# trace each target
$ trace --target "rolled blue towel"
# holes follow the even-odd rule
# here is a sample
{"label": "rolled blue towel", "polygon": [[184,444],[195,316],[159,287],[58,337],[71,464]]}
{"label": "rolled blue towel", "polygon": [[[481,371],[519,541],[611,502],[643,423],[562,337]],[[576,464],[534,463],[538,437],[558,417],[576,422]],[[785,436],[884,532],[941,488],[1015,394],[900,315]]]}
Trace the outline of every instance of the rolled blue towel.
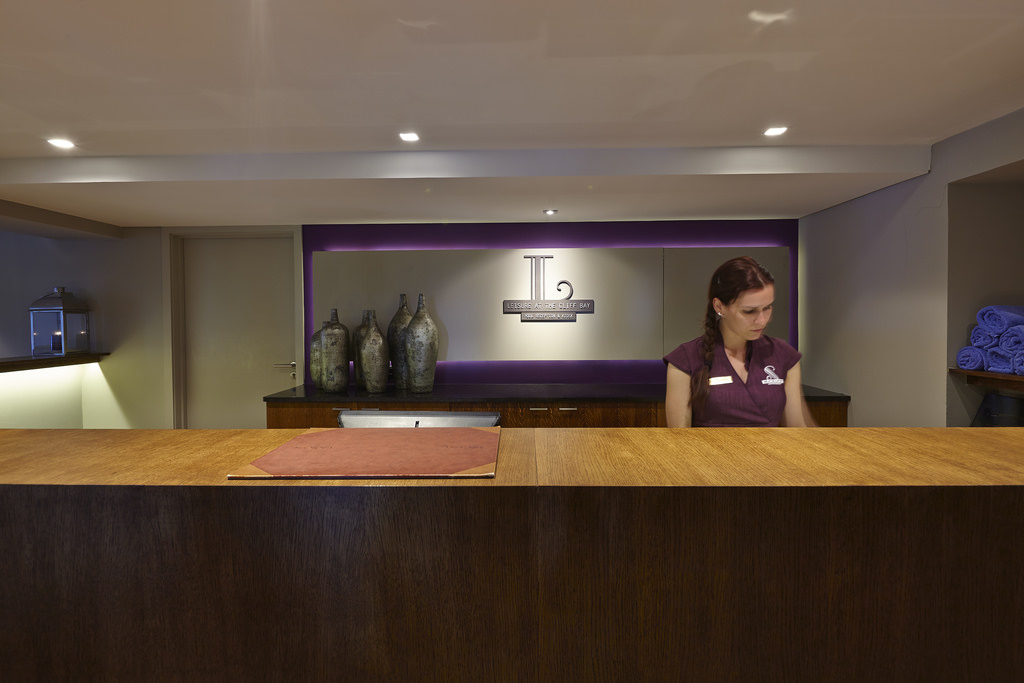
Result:
{"label": "rolled blue towel", "polygon": [[995,346],[999,343],[999,335],[989,333],[979,326],[974,326],[971,332],[970,337],[971,345],[981,349],[986,349]]}
{"label": "rolled blue towel", "polygon": [[972,370],[980,370],[984,369],[985,361],[985,351],[974,346],[965,346],[958,351],[956,357],[957,366],[961,369]]}
{"label": "rolled blue towel", "polygon": [[1016,325],[1009,328],[999,336],[999,347],[1005,351],[1014,354],[1020,351],[1024,351],[1024,325]]}
{"label": "rolled blue towel", "polygon": [[992,334],[1001,334],[1007,329],[1012,326],[1024,324],[1024,306],[1006,306],[996,305],[994,306],[987,306],[979,310],[976,317],[979,326],[985,331]]}
{"label": "rolled blue towel", "polygon": [[1013,354],[1005,351],[997,347],[992,348],[984,351],[985,357],[984,369],[989,372],[1008,374],[1013,374]]}
{"label": "rolled blue towel", "polygon": [[1015,354],[1013,360],[1013,368],[1014,374],[1019,375],[1024,375],[1024,351]]}

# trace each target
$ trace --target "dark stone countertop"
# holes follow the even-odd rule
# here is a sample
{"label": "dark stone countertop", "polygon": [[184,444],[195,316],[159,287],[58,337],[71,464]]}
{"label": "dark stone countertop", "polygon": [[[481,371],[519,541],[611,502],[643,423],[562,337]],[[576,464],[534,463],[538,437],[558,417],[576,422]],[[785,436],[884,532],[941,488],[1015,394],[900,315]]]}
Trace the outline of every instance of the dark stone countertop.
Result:
{"label": "dark stone countertop", "polygon": [[[424,393],[396,392],[392,385],[383,393],[368,393],[364,390],[357,390],[351,382],[346,392],[331,393],[322,391],[311,385],[302,385],[264,396],[264,402],[355,402],[364,403],[401,401],[410,403],[511,401],[570,400],[660,402],[665,398],[665,385],[661,383],[629,384],[599,384],[595,383],[561,384],[436,384],[431,392]],[[850,396],[805,385],[803,389],[807,400],[850,401]]]}

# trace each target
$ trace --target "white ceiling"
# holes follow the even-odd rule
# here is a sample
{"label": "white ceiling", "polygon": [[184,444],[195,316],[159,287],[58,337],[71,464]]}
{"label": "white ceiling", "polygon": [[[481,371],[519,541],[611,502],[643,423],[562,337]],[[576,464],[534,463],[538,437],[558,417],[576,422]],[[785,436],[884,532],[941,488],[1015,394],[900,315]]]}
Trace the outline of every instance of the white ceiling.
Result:
{"label": "white ceiling", "polygon": [[[312,223],[586,221],[803,216],[928,171],[931,144],[1024,107],[1024,3],[1019,0],[506,0],[184,0],[159,4],[126,0],[0,0],[0,228],[48,234],[116,235],[120,226],[290,225]],[[73,139],[79,147],[62,152],[45,141],[57,136]],[[412,145],[398,141],[402,130],[417,130],[423,139]],[[790,127],[780,139],[761,135],[771,124]],[[560,210],[553,219],[540,213],[548,206]]]}

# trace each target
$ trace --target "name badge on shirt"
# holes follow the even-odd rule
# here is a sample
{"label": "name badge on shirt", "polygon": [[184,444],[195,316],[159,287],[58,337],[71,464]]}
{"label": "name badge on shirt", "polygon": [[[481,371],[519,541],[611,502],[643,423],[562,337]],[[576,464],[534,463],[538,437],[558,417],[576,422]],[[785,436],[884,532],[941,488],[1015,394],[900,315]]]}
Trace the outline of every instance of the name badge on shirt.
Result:
{"label": "name badge on shirt", "polygon": [[720,376],[716,377],[709,377],[709,383],[711,386],[718,385],[728,384],[732,383],[732,376]]}

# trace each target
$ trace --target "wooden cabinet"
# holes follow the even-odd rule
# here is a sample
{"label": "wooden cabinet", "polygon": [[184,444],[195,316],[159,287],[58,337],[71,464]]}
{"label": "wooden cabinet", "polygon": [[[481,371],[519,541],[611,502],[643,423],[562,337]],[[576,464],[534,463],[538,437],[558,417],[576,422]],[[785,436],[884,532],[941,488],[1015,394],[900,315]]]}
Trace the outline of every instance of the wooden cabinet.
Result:
{"label": "wooden cabinet", "polygon": [[[419,396],[354,393],[333,396],[318,393],[313,388],[299,387],[265,397],[268,428],[338,427],[338,412],[345,410],[460,411],[498,412],[503,427],[517,428],[634,427],[665,427],[664,386],[609,385],[601,388],[561,385],[482,385],[470,388],[462,387],[437,387],[432,394]],[[820,427],[846,427],[849,396],[804,386],[809,410]]]}
{"label": "wooden cabinet", "polygon": [[535,400],[531,401],[494,401],[475,403],[452,403],[450,410],[455,411],[470,411],[497,412],[501,417],[501,426],[519,428],[574,427],[658,427],[659,403],[654,401],[615,401],[588,399],[570,401]]}
{"label": "wooden cabinet", "polygon": [[405,402],[396,400],[369,404],[354,402],[327,403],[323,402],[267,402],[267,427],[274,428],[335,427],[340,410],[390,410],[498,412],[503,427],[658,427],[658,404],[653,402],[576,401],[442,402]]}
{"label": "wooden cabinet", "polygon": [[823,427],[847,427],[848,401],[836,400],[807,400],[808,409],[818,426]]}
{"label": "wooden cabinet", "polygon": [[535,402],[509,402],[500,407],[503,426],[521,427],[658,427],[658,404],[654,402],[622,401],[537,401]]}
{"label": "wooden cabinet", "polygon": [[357,409],[355,403],[344,402],[335,404],[316,402],[268,402],[266,406],[267,428],[297,428],[320,427],[338,427],[337,416],[341,410]]}

